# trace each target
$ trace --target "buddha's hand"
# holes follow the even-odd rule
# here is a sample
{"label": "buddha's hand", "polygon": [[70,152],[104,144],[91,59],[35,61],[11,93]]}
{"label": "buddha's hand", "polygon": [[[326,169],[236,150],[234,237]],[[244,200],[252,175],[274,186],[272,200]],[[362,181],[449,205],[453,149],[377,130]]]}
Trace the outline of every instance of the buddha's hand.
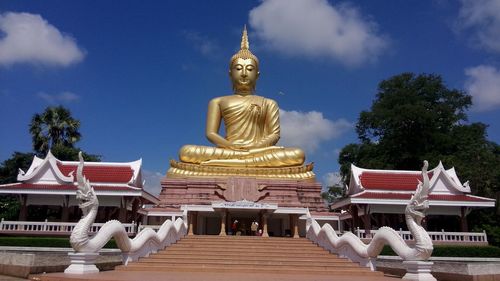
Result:
{"label": "buddha's hand", "polygon": [[249,152],[253,154],[258,153],[267,152],[273,150],[279,150],[285,148],[281,146],[267,146],[269,147],[256,148],[250,149]]}
{"label": "buddha's hand", "polygon": [[242,145],[232,145],[228,147],[229,149],[240,152],[248,152],[249,150],[249,149]]}

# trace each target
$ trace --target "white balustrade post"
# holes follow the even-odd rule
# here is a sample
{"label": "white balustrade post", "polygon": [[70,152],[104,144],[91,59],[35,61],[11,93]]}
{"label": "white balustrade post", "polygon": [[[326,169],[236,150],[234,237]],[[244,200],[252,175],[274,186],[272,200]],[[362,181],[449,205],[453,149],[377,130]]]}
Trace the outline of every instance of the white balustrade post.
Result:
{"label": "white balustrade post", "polygon": [[419,261],[403,261],[403,264],[406,268],[407,272],[405,276],[403,276],[402,280],[421,281],[437,281],[437,279],[431,275],[433,262]]}
{"label": "white balustrade post", "polygon": [[47,229],[48,219],[46,218],[43,224],[42,229],[44,231],[48,230]]}
{"label": "white balustrade post", "polygon": [[444,230],[443,228],[441,232],[442,232],[441,236],[442,234],[442,241],[446,241],[446,236]]}
{"label": "white balustrade post", "polygon": [[77,274],[96,273],[100,270],[96,267],[95,262],[100,253],[78,253],[70,252],[68,254],[72,263],[65,269],[64,273],[73,274]]}

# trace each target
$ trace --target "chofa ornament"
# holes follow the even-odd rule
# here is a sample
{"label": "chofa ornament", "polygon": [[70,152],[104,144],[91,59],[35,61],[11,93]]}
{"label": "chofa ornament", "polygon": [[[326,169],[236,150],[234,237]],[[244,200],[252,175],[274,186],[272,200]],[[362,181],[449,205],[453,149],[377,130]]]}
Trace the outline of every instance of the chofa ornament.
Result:
{"label": "chofa ornament", "polygon": [[385,245],[389,245],[404,261],[425,261],[431,256],[433,249],[433,244],[431,239],[427,232],[421,225],[422,220],[425,216],[425,212],[429,207],[427,197],[428,199],[429,189],[428,162],[424,161],[422,172],[423,182],[418,182],[417,188],[415,193],[411,198],[405,210],[405,217],[407,226],[416,241],[415,247],[411,247],[406,244],[397,231],[389,227],[380,227],[369,244],[365,244],[355,235],[351,232],[348,232],[339,237],[330,225],[326,224],[322,227],[308,214],[306,229],[308,238],[328,250],[374,269],[373,261],[380,253]]}
{"label": "chofa ornament", "polygon": [[[174,223],[170,220],[165,221],[157,232],[150,228],[145,228],[132,239],[129,238],[125,228],[120,221],[114,220],[106,222],[94,236],[90,238],[89,229],[94,222],[98,211],[99,202],[94,190],[89,181],[83,174],[84,162],[81,151],[79,154],[79,164],[77,170],[77,188],[76,197],[79,201],[79,207],[82,211],[83,215],[73,230],[70,237],[70,243],[75,252],[70,254],[72,264],[66,269],[65,273],[72,273],[81,274],[98,270],[93,263],[99,252],[110,239],[114,238],[119,249],[121,250],[124,264],[162,249],[178,240],[187,233],[187,212],[185,211],[182,219],[178,218]],[[82,266],[82,260],[85,260],[85,266]]]}

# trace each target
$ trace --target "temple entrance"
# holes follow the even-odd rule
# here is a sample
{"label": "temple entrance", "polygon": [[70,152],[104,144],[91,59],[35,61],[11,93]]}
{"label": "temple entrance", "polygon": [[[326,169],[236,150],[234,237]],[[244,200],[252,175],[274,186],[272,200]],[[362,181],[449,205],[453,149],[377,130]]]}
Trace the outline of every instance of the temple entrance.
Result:
{"label": "temple entrance", "polygon": [[305,213],[306,209],[300,208],[286,208],[280,209],[276,204],[266,203],[257,203],[243,200],[235,202],[214,202],[211,206],[203,205],[199,205],[187,206],[188,210],[188,235],[248,236],[277,237],[289,237],[298,238],[305,235],[304,231],[299,231],[299,227],[305,230],[305,221],[298,218]]}
{"label": "temple entrance", "polygon": [[[262,229],[261,215],[260,215],[259,211],[251,210],[232,210],[228,212],[227,235],[234,235],[249,236],[256,235],[258,229]],[[255,223],[254,230],[252,232],[252,224]]]}

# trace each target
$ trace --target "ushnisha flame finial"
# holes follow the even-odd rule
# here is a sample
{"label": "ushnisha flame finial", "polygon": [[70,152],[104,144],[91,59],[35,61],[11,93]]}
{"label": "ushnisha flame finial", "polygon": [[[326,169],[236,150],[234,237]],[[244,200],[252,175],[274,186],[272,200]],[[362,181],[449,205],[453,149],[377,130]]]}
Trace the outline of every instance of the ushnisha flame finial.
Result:
{"label": "ushnisha flame finial", "polygon": [[246,25],[245,23],[242,36],[241,45],[240,50],[247,49],[248,51],[249,47],[248,35],[247,32]]}
{"label": "ushnisha flame finial", "polygon": [[259,65],[259,61],[257,57],[249,50],[249,43],[247,30],[245,25],[243,30],[241,43],[240,48],[240,49],[237,53],[233,55],[230,62],[230,67],[234,61],[239,58],[246,59],[253,59],[255,62],[257,67]]}

